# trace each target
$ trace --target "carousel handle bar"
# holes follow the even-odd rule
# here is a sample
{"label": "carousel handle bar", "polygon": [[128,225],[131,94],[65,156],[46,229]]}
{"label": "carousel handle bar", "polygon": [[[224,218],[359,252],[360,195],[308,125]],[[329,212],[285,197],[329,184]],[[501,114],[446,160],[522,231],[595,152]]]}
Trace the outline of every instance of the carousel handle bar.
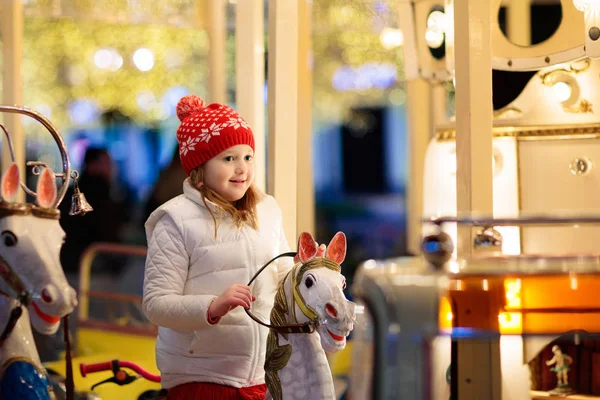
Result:
{"label": "carousel handle bar", "polygon": [[[50,132],[58,146],[60,150],[63,169],[63,172],[55,175],[63,180],[63,183],[58,191],[56,199],[52,205],[55,209],[60,204],[64,197],[68,188],[68,182],[71,176],[71,169],[65,142],[59,132],[49,120],[42,114],[34,110],[24,107],[18,106],[0,105],[0,112],[20,114],[28,116],[38,121]],[[6,136],[12,160],[15,161],[14,151],[13,149],[12,142],[8,133],[4,127],[0,125]],[[30,195],[35,196],[36,193],[27,188],[25,184],[21,182],[21,187]]]}
{"label": "carousel handle bar", "polygon": [[480,254],[494,254],[502,251],[503,239],[501,233],[494,228],[500,226],[536,226],[559,225],[600,224],[600,214],[595,215],[560,216],[544,215],[536,215],[513,217],[492,218],[467,216],[463,217],[451,217],[425,218],[421,222],[435,225],[438,229],[435,233],[425,236],[422,241],[422,249],[425,259],[437,269],[441,269],[452,256],[454,249],[454,242],[448,233],[444,232],[442,228],[444,224],[453,223],[464,226],[481,227],[473,236],[473,251]]}
{"label": "carousel handle bar", "polygon": [[80,372],[82,377],[86,377],[87,374],[96,372],[107,371],[111,371],[116,372],[122,368],[126,368],[130,369],[134,371],[144,378],[150,381],[155,382],[160,382],[161,378],[160,375],[156,375],[151,373],[135,363],[128,361],[113,360],[111,361],[103,362],[91,364],[80,363]]}
{"label": "carousel handle bar", "polygon": [[458,225],[477,226],[509,226],[532,225],[568,225],[600,223],[600,213],[593,215],[563,216],[540,215],[536,215],[516,217],[486,218],[470,217],[450,217],[428,218],[421,219],[423,223],[428,223],[440,226],[449,223],[457,223]]}

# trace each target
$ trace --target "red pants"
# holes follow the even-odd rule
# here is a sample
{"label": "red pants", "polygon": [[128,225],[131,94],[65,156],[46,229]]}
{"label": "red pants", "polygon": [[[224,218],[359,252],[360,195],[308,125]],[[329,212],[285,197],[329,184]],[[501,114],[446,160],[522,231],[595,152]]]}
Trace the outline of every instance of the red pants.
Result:
{"label": "red pants", "polygon": [[199,382],[197,383],[188,383],[177,386],[168,390],[168,400],[264,400],[267,389],[265,384],[250,387],[238,388],[212,383]]}

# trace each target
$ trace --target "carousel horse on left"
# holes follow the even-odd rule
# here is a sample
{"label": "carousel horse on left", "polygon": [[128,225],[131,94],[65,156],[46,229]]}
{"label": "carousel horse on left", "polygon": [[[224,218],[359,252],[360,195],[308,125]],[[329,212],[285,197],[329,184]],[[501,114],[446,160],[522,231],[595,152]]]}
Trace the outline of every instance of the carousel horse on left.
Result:
{"label": "carousel horse on left", "polygon": [[[0,400],[16,399],[23,400],[52,400],[56,397],[35,345],[31,327],[43,335],[51,335],[57,333],[62,318],[71,313],[77,305],[76,291],[68,284],[59,259],[59,255],[65,235],[59,223],[60,212],[58,208],[68,188],[71,178],[76,182],[70,215],[84,214],[92,210],[77,186],[78,172],[71,170],[66,146],[59,132],[46,117],[34,110],[18,106],[0,105],[0,112],[21,114],[35,119],[51,133],[61,154],[62,172],[57,174],[42,161],[27,162],[27,166],[32,166],[34,175],[38,176],[36,191],[32,191],[21,180],[21,171],[16,163],[11,138],[4,126],[0,124],[13,162],[2,176],[0,183]],[[70,360],[70,346],[66,339],[67,375],[67,398],[72,398],[73,394]],[[19,187],[36,199],[35,204],[17,202]],[[63,181],[57,189],[56,178]],[[68,324],[65,317],[65,329]]]}
{"label": "carousel horse on left", "polygon": [[77,304],[76,291],[68,284],[59,260],[59,254],[65,234],[59,224],[60,213],[54,205],[57,195],[55,175],[48,167],[42,171],[37,184],[37,205],[14,202],[21,182],[18,166],[13,163],[2,177],[0,193],[0,277],[0,332],[0,399],[54,399],[51,386],[36,349],[31,326],[41,334],[50,335],[57,332],[62,317],[72,312]]}

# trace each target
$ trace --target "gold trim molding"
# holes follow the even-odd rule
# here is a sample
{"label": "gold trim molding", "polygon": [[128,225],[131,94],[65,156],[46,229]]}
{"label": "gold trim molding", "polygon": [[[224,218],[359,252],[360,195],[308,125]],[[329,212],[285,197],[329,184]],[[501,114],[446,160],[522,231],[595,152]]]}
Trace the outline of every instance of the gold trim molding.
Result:
{"label": "gold trim molding", "polygon": [[[513,137],[519,140],[543,140],[566,139],[583,139],[596,138],[600,137],[600,124],[588,124],[584,125],[574,125],[520,126],[497,126],[492,128],[492,133],[494,138],[509,137]],[[450,141],[456,139],[456,128],[442,128],[436,130],[435,137],[436,141]]]}

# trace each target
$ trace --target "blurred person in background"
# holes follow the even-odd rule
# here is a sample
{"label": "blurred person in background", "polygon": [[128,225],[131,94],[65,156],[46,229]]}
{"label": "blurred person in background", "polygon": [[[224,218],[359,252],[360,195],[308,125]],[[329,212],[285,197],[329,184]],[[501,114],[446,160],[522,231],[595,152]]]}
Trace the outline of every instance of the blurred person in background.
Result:
{"label": "blurred person in background", "polygon": [[119,242],[121,231],[127,219],[127,211],[124,203],[113,200],[111,195],[113,172],[113,163],[110,155],[106,149],[94,147],[90,147],[86,151],[82,168],[82,172],[78,180],[79,189],[84,195],[94,210],[82,216],[69,216],[73,187],[70,188],[61,205],[61,224],[66,234],[66,239],[61,251],[61,262],[66,272],[77,272],[81,255],[88,246],[95,242]]}
{"label": "blurred person in background", "polygon": [[144,207],[144,216],[143,221],[146,221],[152,212],[161,205],[165,203],[169,200],[183,193],[183,188],[181,182],[187,178],[185,171],[181,164],[179,156],[179,147],[175,145],[175,147],[172,159],[170,163],[166,168],[162,170]]}

